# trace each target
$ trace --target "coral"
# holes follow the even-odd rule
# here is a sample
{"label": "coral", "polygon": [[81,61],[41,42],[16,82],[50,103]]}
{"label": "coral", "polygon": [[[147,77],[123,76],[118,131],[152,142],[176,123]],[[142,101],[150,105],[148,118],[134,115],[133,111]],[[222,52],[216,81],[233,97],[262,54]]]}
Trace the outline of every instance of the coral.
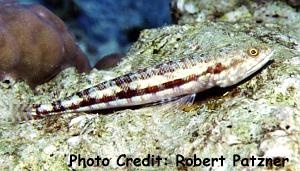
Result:
{"label": "coral", "polygon": [[98,61],[94,67],[95,68],[100,69],[98,70],[103,70],[111,68],[116,66],[122,59],[125,55],[126,54],[120,53],[114,53],[107,55],[103,57],[103,58]]}
{"label": "coral", "polygon": [[32,87],[45,82],[50,79],[63,69],[70,66],[74,66],[81,72],[88,71],[90,68],[88,61],[76,44],[72,36],[68,31],[62,20],[60,19],[44,7],[39,5],[23,5],[12,2],[5,1],[0,4],[0,76],[2,80],[7,77],[11,77],[18,80],[26,80],[28,84]]}

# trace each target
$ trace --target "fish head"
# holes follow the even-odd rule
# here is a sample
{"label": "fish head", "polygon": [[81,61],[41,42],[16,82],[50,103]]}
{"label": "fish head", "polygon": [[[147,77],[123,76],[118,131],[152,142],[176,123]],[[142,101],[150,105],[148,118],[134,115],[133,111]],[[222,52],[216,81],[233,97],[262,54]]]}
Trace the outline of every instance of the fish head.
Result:
{"label": "fish head", "polygon": [[253,74],[260,69],[270,61],[272,54],[273,56],[274,50],[269,46],[264,44],[260,44],[260,45],[251,46],[247,46],[239,49],[230,54],[228,54],[226,61],[222,63],[224,70],[219,74],[215,76],[215,80],[217,85],[221,87],[227,87],[238,83]]}

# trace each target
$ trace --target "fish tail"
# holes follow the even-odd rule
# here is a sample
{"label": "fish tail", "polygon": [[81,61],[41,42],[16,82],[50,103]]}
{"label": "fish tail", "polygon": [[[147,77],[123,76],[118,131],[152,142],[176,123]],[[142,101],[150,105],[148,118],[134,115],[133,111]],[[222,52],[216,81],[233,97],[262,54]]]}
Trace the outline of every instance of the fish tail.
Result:
{"label": "fish tail", "polygon": [[25,104],[12,104],[6,109],[9,109],[4,111],[0,113],[1,117],[1,122],[10,123],[20,123],[28,121],[34,119],[34,117],[31,105]]}
{"label": "fish tail", "polygon": [[24,104],[26,105],[20,105],[19,114],[20,115],[16,115],[14,119],[16,119],[13,121],[18,122],[25,122],[31,120],[35,119],[34,118],[32,114],[33,114],[33,110],[32,105]]}

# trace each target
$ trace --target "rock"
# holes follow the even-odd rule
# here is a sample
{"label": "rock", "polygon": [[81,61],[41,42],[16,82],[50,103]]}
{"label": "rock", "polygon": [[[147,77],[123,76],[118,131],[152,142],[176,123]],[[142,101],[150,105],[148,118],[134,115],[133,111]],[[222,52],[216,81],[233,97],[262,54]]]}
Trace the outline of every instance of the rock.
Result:
{"label": "rock", "polygon": [[[214,0],[173,0],[172,3],[173,20],[177,23],[182,24],[201,22],[209,20],[212,21],[220,21],[239,22],[237,21],[246,22],[255,22],[259,24],[267,23],[288,25],[293,26],[299,27],[299,21],[297,9],[293,8],[282,1],[278,0],[274,1],[266,0],[259,0],[251,2],[246,1],[234,0],[226,0],[222,1]],[[296,1],[291,0],[289,4],[294,4],[296,7]],[[193,11],[187,10],[193,7]]]}

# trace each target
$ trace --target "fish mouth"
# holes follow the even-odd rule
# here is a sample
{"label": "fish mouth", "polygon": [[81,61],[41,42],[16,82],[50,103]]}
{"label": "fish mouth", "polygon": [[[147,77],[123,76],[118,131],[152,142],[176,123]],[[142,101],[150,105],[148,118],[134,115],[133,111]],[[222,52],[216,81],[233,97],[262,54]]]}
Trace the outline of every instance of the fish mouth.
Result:
{"label": "fish mouth", "polygon": [[264,56],[263,56],[253,64],[250,68],[246,73],[247,76],[250,76],[251,75],[264,66],[270,59],[274,52],[274,50],[270,50],[272,49],[268,50]]}

